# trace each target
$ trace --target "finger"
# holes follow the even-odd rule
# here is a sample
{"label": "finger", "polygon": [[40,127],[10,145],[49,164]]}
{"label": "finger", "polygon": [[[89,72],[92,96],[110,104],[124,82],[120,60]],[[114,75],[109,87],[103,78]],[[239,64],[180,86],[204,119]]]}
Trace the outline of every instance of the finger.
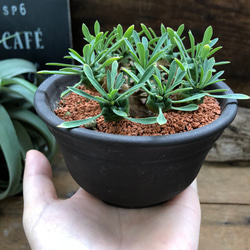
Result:
{"label": "finger", "polygon": [[24,175],[23,184],[24,206],[35,206],[42,203],[48,203],[57,197],[56,193],[55,188],[52,182],[52,172],[50,164],[46,157],[38,151],[34,150],[29,150],[26,156],[25,168]]}

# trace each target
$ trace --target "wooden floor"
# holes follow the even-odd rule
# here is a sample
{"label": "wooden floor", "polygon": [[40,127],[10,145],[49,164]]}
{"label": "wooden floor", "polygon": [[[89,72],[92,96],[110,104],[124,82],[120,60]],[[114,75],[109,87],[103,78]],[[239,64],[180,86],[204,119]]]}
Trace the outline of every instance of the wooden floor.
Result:
{"label": "wooden floor", "polygon": [[[202,168],[198,178],[198,186],[202,212],[202,217],[200,237],[199,250],[250,250],[250,166],[230,166],[229,164],[217,165],[213,165],[206,163]],[[22,196],[16,196],[0,202],[0,249],[9,250],[30,249],[25,237],[22,226],[22,217],[23,201]],[[64,163],[60,154],[58,154],[55,159],[53,164],[54,172],[54,181],[60,197],[65,197],[70,193],[76,190],[77,187],[65,167]]]}

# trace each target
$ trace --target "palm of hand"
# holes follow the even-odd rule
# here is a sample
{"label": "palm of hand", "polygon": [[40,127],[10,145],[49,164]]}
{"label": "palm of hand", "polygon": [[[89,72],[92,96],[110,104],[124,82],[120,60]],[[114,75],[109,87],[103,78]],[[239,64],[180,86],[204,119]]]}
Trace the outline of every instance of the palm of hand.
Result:
{"label": "palm of hand", "polygon": [[197,249],[200,221],[200,208],[195,183],[174,199],[162,205],[144,209],[126,209],[110,206],[98,200],[80,188],[73,197],[66,200],[58,200],[56,194],[51,178],[51,171],[47,161],[43,158],[43,173],[40,173],[39,180],[37,173],[31,173],[27,167],[24,182],[24,198],[25,202],[24,217],[24,226],[27,237],[33,249],[110,249],[137,249],[193,249]]}

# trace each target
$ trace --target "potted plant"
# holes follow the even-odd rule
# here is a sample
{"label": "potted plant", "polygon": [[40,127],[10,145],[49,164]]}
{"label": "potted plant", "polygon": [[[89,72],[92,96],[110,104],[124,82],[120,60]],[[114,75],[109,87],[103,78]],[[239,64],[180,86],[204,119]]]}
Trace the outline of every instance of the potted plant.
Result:
{"label": "potted plant", "polygon": [[[142,24],[140,33],[136,31],[132,25],[125,32],[120,24],[110,32],[101,32],[99,23],[95,22],[93,36],[84,23],[82,29],[84,37],[87,43],[83,48],[83,55],[78,54],[75,50],[70,49],[67,58],[77,60],[77,65],[54,63],[48,64],[64,67],[60,70],[40,72],[46,74],[56,74],[43,82],[37,90],[35,97],[35,107],[39,115],[48,125],[61,148],[65,161],[70,173],[80,186],[93,195],[106,202],[120,207],[145,207],[161,203],[172,198],[186,188],[196,177],[208,152],[216,140],[235,117],[237,110],[237,99],[246,99],[250,97],[242,94],[234,94],[226,84],[219,79],[223,71],[216,72],[215,66],[224,64],[228,62],[216,62],[212,55],[222,47],[213,48],[218,39],[212,39],[212,27],[207,27],[202,41],[196,44],[192,31],[188,32],[190,48],[186,49],[184,44],[186,40],[182,36],[184,24],[175,31],[162,25],[160,37],[151,29]],[[195,112],[207,97],[212,97],[218,100],[222,115],[208,125],[186,132],[168,135],[152,136],[137,136],[112,134],[95,131],[96,122],[102,117],[108,126],[118,126],[124,120],[144,126],[155,124],[160,127],[168,123],[168,113],[172,110],[179,112]],[[55,114],[60,98],[64,96],[68,97],[70,92],[82,97],[88,102],[93,101],[99,105],[99,111],[96,115],[79,120],[64,121]],[[143,113],[133,112],[141,108]],[[88,90],[98,92],[94,94]]]}
{"label": "potted plant", "polygon": [[34,64],[26,60],[14,58],[13,59],[0,60],[0,200],[19,193],[22,191],[22,180],[24,164],[26,152],[30,149],[34,148],[41,151],[51,160],[55,152],[56,144],[54,137],[53,137],[45,124],[37,115],[34,109],[33,100],[35,92],[40,81],[39,77],[36,73],[36,68]]}

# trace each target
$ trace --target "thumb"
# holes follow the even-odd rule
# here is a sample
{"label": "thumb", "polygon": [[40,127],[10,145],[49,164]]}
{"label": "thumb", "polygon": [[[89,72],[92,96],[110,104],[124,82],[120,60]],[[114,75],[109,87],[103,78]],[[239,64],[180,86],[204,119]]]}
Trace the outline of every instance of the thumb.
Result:
{"label": "thumb", "polygon": [[27,151],[26,157],[25,168],[23,182],[24,210],[28,207],[34,208],[39,204],[44,204],[44,205],[49,203],[53,200],[57,198],[56,191],[52,181],[52,172],[50,164],[46,157],[38,151],[34,150]]}

